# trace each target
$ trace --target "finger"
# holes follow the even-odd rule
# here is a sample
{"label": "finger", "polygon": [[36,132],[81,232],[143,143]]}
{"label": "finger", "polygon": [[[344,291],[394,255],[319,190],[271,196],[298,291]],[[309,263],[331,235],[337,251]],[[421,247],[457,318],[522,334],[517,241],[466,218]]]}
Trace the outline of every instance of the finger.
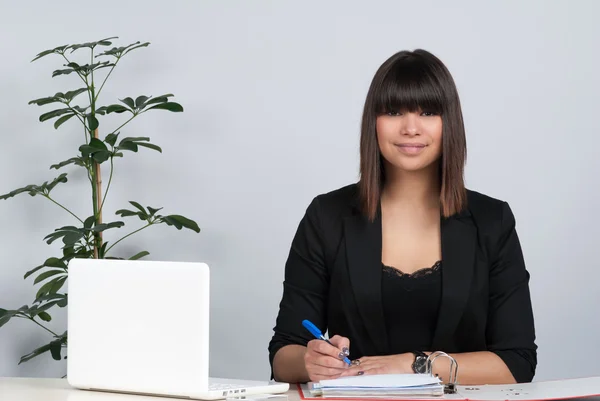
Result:
{"label": "finger", "polygon": [[307,366],[307,371],[310,377],[318,376],[323,377],[333,378],[340,377],[344,370],[332,368],[328,368],[316,365]]}
{"label": "finger", "polygon": [[373,360],[367,359],[361,359],[359,364],[353,365],[345,370],[341,375],[344,376],[354,376],[359,375],[366,374],[366,372],[370,372],[377,371],[381,371],[381,365],[377,363],[378,362]]}
{"label": "finger", "polygon": [[330,338],[330,342],[336,347],[343,352],[345,356],[348,356],[349,354],[350,340],[347,338],[342,336],[336,335],[334,335],[334,336]]}
{"label": "finger", "polygon": [[347,367],[346,363],[336,358],[330,356],[308,351],[305,355],[305,363],[307,364],[320,366],[328,368],[332,368],[341,370],[345,370]]}
{"label": "finger", "polygon": [[324,341],[320,340],[311,340],[307,345],[308,352],[315,352],[319,354],[326,355],[334,358],[338,360],[342,360],[345,356],[343,352],[335,346]]}

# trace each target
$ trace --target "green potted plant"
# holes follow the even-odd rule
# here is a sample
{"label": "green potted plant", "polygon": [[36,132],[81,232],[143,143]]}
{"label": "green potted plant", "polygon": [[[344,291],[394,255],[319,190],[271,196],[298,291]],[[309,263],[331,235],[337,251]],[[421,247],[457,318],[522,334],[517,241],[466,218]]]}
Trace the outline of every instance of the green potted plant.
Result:
{"label": "green potted plant", "polygon": [[[42,264],[24,273],[24,279],[33,278],[33,284],[39,286],[32,303],[16,309],[0,309],[0,328],[14,318],[27,319],[51,335],[50,341],[20,358],[19,364],[45,353],[49,352],[56,361],[64,357],[63,348],[67,348],[68,332],[55,333],[43,324],[52,320],[50,312],[55,307],[62,308],[67,306],[68,294],[61,291],[68,277],[68,262],[75,258],[106,258],[125,259],[112,253],[114,246],[134,234],[149,227],[164,224],[180,229],[186,228],[198,233],[200,230],[196,222],[181,215],[161,213],[162,208],[146,206],[134,201],[129,202],[131,207],[117,210],[115,214],[122,218],[133,218],[142,222],[141,226],[127,232],[111,243],[103,238],[103,233],[110,229],[122,231],[126,222],[119,220],[105,222],[103,218],[105,202],[113,179],[113,172],[116,162],[128,152],[137,152],[142,149],[163,152],[160,147],[150,142],[150,138],[123,135],[125,127],[133,120],[150,111],[183,112],[183,106],[170,100],[173,95],[125,97],[112,104],[100,105],[100,96],[107,81],[121,60],[135,50],[148,47],[149,42],[137,42],[121,47],[111,47],[116,36],[94,42],[61,46],[39,53],[32,61],[52,54],[63,62],[63,66],[52,73],[52,77],[70,76],[82,84],[67,91],[30,101],[32,105],[42,106],[59,104],[58,108],[43,113],[39,118],[40,122],[54,121],[54,129],[69,127],[69,131],[81,133],[66,122],[79,122],[85,137],[75,156],[52,165],[50,169],[59,170],[68,167],[85,169],[91,190],[90,216],[77,216],[55,196],[57,186],[68,182],[67,173],[62,173],[50,181],[23,187],[2,195],[0,199],[7,199],[24,194],[43,198],[51,202],[68,214],[70,222],[48,234],[44,239],[49,245],[57,241],[62,241],[62,254],[48,258]],[[100,135],[102,117],[114,113],[127,116],[116,129],[108,128],[101,129],[104,135]],[[108,169],[109,177],[104,194],[102,184],[102,167]],[[150,253],[144,250],[126,257],[136,261]],[[81,55],[84,62],[73,62],[73,54]]]}

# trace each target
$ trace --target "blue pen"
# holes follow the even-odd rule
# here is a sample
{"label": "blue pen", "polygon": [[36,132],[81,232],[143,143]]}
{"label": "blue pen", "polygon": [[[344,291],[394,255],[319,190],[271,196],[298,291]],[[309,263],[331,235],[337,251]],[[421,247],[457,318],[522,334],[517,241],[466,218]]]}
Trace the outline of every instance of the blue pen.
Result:
{"label": "blue pen", "polygon": [[[315,338],[323,340],[332,345],[333,345],[329,340],[325,338],[321,332],[313,323],[308,320],[303,320],[302,324]],[[349,365],[352,365],[351,361],[345,356],[344,355],[343,361]]]}

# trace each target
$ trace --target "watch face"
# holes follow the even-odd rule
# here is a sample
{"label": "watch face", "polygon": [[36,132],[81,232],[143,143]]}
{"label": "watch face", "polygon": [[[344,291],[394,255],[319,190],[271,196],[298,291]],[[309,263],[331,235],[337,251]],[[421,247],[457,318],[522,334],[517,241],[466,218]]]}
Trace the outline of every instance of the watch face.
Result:
{"label": "watch face", "polygon": [[418,355],[420,356],[416,356],[414,363],[414,370],[418,373],[426,373],[426,364],[427,358],[426,356],[422,356]]}

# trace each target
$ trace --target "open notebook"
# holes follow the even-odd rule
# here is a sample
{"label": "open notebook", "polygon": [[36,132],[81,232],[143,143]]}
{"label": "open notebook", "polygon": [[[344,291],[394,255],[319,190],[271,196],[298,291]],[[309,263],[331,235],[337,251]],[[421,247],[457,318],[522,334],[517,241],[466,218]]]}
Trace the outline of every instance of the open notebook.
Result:
{"label": "open notebook", "polygon": [[472,386],[456,385],[456,392],[450,393],[440,390],[441,384],[432,380],[431,375],[419,374],[410,375],[383,375],[361,376],[322,381],[318,383],[310,383],[298,386],[299,393],[301,400],[333,400],[337,399],[352,400],[396,400],[407,399],[413,401],[459,400],[464,401],[510,401],[514,400],[529,401],[538,401],[561,400],[579,398],[585,398],[589,401],[600,401],[600,376],[560,380],[544,381],[506,385],[492,385]]}

